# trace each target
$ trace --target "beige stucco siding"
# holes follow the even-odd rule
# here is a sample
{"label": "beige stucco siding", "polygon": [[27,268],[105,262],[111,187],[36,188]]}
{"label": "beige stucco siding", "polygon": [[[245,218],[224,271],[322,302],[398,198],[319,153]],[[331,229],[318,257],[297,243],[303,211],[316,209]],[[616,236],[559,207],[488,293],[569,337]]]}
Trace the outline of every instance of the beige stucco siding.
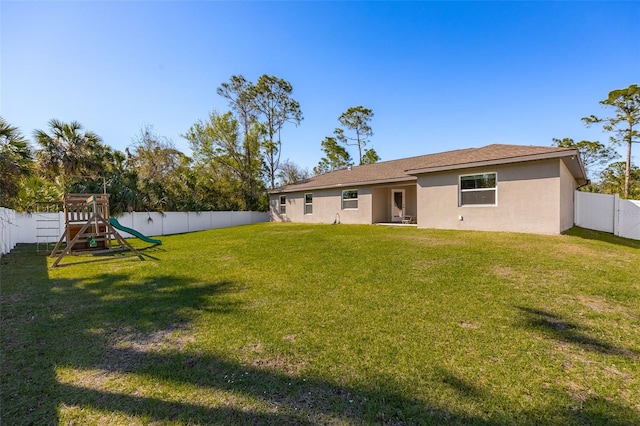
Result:
{"label": "beige stucco siding", "polygon": [[560,232],[563,232],[574,225],[574,205],[575,191],[578,185],[577,184],[571,173],[563,161],[559,161],[560,165],[560,189],[561,193],[560,216]]}
{"label": "beige stucco siding", "polygon": [[383,223],[391,221],[392,191],[395,190],[404,190],[405,201],[405,215],[409,215],[415,217],[417,214],[417,203],[416,184],[406,185],[396,184],[398,185],[389,185],[374,187],[373,190],[373,196],[372,223]]}
{"label": "beige stucco siding", "polygon": [[388,222],[390,215],[389,199],[391,195],[389,187],[374,187],[372,190],[372,223]]}
{"label": "beige stucco siding", "polygon": [[[287,221],[301,223],[333,223],[338,217],[341,223],[360,224],[372,224],[372,187],[350,187],[348,188],[315,190],[282,194],[271,194],[270,199],[270,205],[271,217],[273,221]],[[342,190],[358,189],[358,209],[342,209]],[[312,214],[305,214],[304,197],[305,193],[311,193],[313,197],[312,210]],[[282,215],[279,212],[279,203],[280,195],[286,195],[286,214]]]}
{"label": "beige stucco siding", "polygon": [[[405,191],[405,215],[416,217],[419,228],[430,228],[558,234],[573,226],[574,194],[577,184],[571,172],[562,160],[556,158],[448,171],[425,173],[417,176],[417,185],[404,182],[362,186],[344,187],[277,194],[272,194],[270,198],[272,220],[305,223],[332,223],[337,219],[346,224],[362,224],[391,222],[392,191],[398,188]],[[460,206],[459,176],[493,172],[497,174],[496,204],[489,206]],[[342,209],[342,190],[358,189],[358,209]],[[306,192],[313,195],[312,214],[305,214],[304,201]],[[286,214],[279,214],[279,195],[286,195]]]}
{"label": "beige stucco siding", "polygon": [[[561,232],[560,203],[561,188],[560,183],[560,159],[547,160],[513,164],[426,174],[418,176],[417,202],[418,208],[418,227],[425,228],[456,229],[557,234]],[[497,204],[493,206],[459,206],[459,179],[461,175],[486,173],[497,172]]]}

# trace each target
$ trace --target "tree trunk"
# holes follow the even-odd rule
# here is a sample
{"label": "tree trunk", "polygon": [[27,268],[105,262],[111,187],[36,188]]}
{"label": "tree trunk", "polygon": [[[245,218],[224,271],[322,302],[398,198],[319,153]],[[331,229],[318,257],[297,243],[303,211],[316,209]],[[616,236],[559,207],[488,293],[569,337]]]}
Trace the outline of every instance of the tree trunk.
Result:
{"label": "tree trunk", "polygon": [[631,160],[632,142],[631,138],[628,142],[628,147],[627,152],[625,172],[624,197],[628,199],[629,197],[630,185],[630,178]]}

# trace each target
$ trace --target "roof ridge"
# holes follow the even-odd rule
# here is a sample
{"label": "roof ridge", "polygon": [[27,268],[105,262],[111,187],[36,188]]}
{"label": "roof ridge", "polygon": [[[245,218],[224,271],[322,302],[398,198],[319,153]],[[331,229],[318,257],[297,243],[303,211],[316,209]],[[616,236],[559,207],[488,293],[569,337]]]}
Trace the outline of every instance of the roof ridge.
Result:
{"label": "roof ridge", "polygon": [[[479,148],[458,148],[460,149],[449,150],[451,151],[437,152],[413,156],[381,161],[374,163],[367,164],[361,165],[356,165],[352,166],[352,170],[353,169],[366,166],[371,166],[395,162],[406,161],[419,158],[425,157],[445,154],[449,154],[462,151],[471,151],[481,149]],[[346,170],[346,167],[340,169],[327,172],[328,173],[341,170]]]}
{"label": "roof ridge", "polygon": [[562,147],[506,144],[493,143],[479,148],[463,148],[384,161],[371,164],[354,166],[349,169],[341,169],[314,176],[296,183],[277,188],[276,191],[291,191],[295,188],[301,190],[315,188],[342,187],[344,185],[354,185],[370,183],[377,183],[396,180],[401,181],[411,179],[407,172],[427,169],[451,167],[457,169],[466,164],[475,164],[505,160],[509,162],[525,161],[538,157],[547,157],[555,154],[559,157],[564,157],[566,152],[575,151],[575,149]]}

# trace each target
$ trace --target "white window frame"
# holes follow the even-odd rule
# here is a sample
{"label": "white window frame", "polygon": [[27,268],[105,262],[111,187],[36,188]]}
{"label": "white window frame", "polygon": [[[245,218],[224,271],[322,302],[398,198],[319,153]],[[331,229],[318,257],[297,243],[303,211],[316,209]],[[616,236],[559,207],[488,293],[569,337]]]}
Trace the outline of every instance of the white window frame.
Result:
{"label": "white window frame", "polygon": [[[498,172],[483,172],[481,173],[475,173],[471,174],[459,175],[458,183],[459,192],[458,190],[459,200],[459,207],[494,207],[498,206]],[[474,176],[491,175],[495,175],[495,186],[492,188],[485,188],[463,189],[462,186],[462,178],[467,177]],[[495,191],[495,202],[492,204],[463,204],[462,194],[466,192],[477,192],[480,191]]]}
{"label": "white window frame", "polygon": [[[357,189],[347,189],[349,190],[344,190],[342,191],[341,204],[341,209],[344,210],[356,210],[358,209],[359,201],[358,202],[359,196],[359,190]],[[354,190],[356,194],[356,198],[353,198],[345,199],[345,194],[349,192],[354,192]],[[355,200],[355,207],[345,207],[345,201],[350,202],[354,202]]]}
{"label": "white window frame", "polygon": [[[313,193],[309,192],[311,193],[304,193],[304,214],[307,215],[312,215],[313,213]],[[311,200],[311,202],[307,202],[307,196],[310,196]]]}
{"label": "white window frame", "polygon": [[281,195],[279,198],[279,214],[286,214],[286,195]]}

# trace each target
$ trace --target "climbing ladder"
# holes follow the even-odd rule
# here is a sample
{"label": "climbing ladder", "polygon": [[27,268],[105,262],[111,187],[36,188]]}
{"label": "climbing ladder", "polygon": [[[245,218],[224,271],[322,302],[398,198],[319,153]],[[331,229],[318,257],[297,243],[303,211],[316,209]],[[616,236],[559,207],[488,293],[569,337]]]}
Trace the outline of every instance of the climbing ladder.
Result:
{"label": "climbing ladder", "polygon": [[41,245],[44,245],[44,251],[49,251],[49,245],[55,243],[61,231],[61,219],[60,215],[62,204],[59,202],[36,202],[32,214],[34,215],[36,224],[36,249],[39,254],[41,250]]}

